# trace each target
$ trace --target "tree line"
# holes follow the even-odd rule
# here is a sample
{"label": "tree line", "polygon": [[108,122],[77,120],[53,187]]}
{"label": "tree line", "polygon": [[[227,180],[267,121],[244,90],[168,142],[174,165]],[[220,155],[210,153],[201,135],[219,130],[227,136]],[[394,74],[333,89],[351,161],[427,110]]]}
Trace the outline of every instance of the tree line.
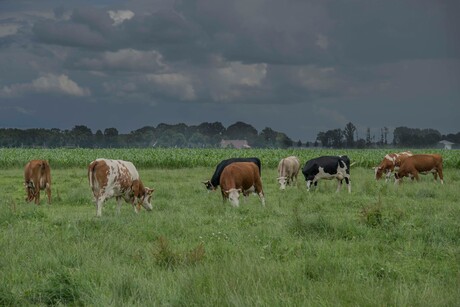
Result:
{"label": "tree line", "polygon": [[264,128],[260,133],[252,126],[243,122],[237,122],[225,128],[220,122],[209,123],[205,122],[198,125],[189,126],[183,123],[173,125],[162,123],[155,127],[151,126],[146,126],[123,135],[114,127],[97,130],[94,134],[91,129],[84,125],[76,125],[70,130],[34,128],[28,129],[4,128],[0,129],[0,147],[44,147],[48,148],[69,147],[96,148],[143,147],[179,147],[183,148],[204,147],[219,147],[222,139],[230,140],[235,139],[246,140],[251,147],[262,148],[287,148],[293,146],[293,141],[284,133],[276,131],[268,127]]}
{"label": "tree line", "polygon": [[356,126],[350,122],[342,129],[338,128],[318,133],[314,146],[321,146],[331,148],[365,148],[392,147],[408,147],[412,148],[435,147],[441,140],[445,140],[459,144],[460,142],[460,133],[443,135],[438,130],[432,129],[425,129],[402,127],[398,127],[393,130],[393,141],[388,140],[389,130],[387,127],[381,127],[379,136],[371,135],[370,127],[366,129],[366,134],[364,138],[359,138]]}

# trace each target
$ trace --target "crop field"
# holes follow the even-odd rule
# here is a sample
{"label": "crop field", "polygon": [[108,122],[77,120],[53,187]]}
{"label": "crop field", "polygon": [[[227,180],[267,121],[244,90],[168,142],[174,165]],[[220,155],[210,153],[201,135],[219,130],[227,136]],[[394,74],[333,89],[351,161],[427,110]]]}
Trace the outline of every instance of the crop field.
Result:
{"label": "crop field", "polygon": [[[458,306],[460,296],[460,151],[412,151],[441,153],[444,158],[444,185],[433,181],[433,175],[422,176],[420,183],[406,180],[399,186],[374,179],[372,169],[389,150],[265,150],[159,149],[0,149],[0,193],[2,200],[0,207],[0,306],[50,305],[233,306],[338,306],[342,305],[373,306]],[[136,214],[129,204],[124,204],[120,214],[116,214],[116,201],[112,199],[105,203],[101,219],[97,217],[86,175],[87,163],[99,157],[123,159],[134,162],[145,185],[154,188],[153,211]],[[236,208],[222,202],[220,191],[207,193],[202,182],[212,176],[216,164],[223,159],[238,156],[258,156],[262,162],[262,181],[266,198],[266,207],[262,206],[257,196],[251,195]],[[280,159],[291,154],[298,155],[303,165],[307,159],[326,154],[347,154],[353,164],[351,171],[352,193],[348,195],[345,184],[341,192],[335,193],[337,181],[320,181],[316,190],[307,192],[303,175],[299,175],[298,184],[283,191],[278,190],[276,165]],[[29,159],[42,158],[51,161],[53,204],[48,205],[42,192],[40,206],[25,202],[25,191],[23,187],[23,166]]]}

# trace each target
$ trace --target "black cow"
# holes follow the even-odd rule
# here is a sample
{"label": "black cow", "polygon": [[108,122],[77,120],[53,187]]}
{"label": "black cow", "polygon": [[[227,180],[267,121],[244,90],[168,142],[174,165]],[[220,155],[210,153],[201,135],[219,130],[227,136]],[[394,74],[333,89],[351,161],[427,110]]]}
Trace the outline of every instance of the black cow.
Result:
{"label": "black cow", "polygon": [[226,166],[234,162],[252,162],[256,164],[259,170],[259,177],[261,174],[261,163],[260,159],[255,157],[250,157],[252,158],[232,158],[221,161],[217,166],[211,180],[210,180],[203,182],[208,190],[214,190],[219,186],[220,182],[220,177],[223,170]]}
{"label": "black cow", "polygon": [[338,186],[336,192],[340,191],[342,184],[342,180],[345,179],[348,188],[348,192],[351,193],[350,172],[350,159],[346,156],[323,156],[307,161],[302,170],[302,172],[305,178],[308,190],[310,190],[311,184],[314,184],[315,188],[317,186],[317,182],[321,179],[331,179],[336,178],[338,181]]}

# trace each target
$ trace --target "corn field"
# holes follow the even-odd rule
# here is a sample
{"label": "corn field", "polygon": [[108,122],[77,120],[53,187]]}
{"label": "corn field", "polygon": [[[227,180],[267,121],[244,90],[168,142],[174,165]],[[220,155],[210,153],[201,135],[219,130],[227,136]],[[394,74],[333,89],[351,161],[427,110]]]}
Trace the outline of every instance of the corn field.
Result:
{"label": "corn field", "polygon": [[[185,149],[157,148],[143,149],[137,148],[119,149],[85,149],[81,148],[69,149],[65,148],[57,149],[34,149],[0,148],[0,168],[22,167],[31,159],[45,159],[49,161],[52,168],[86,167],[92,161],[98,158],[120,159],[131,161],[138,167],[147,168],[153,167],[164,168],[215,167],[221,160],[234,157],[256,157],[260,158],[264,167],[273,168],[277,166],[280,159],[292,155],[297,155],[303,165],[307,160],[324,155],[348,155],[352,163],[359,167],[372,167],[377,165],[387,153],[404,151],[392,149],[267,149]],[[418,149],[411,151],[416,154],[423,153],[437,153],[442,154],[445,168],[460,168],[460,150],[422,150]]]}

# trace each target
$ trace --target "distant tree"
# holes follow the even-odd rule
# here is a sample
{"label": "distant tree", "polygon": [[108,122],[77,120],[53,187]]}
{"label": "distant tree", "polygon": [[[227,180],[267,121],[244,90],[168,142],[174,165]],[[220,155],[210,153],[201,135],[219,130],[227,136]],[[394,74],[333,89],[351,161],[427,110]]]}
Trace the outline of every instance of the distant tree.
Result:
{"label": "distant tree", "polygon": [[239,121],[227,127],[227,129],[225,135],[228,139],[245,139],[249,141],[255,139],[258,135],[258,133],[256,129],[252,126],[243,122]]}
{"label": "distant tree", "polygon": [[92,145],[92,133],[91,129],[84,125],[76,125],[71,131],[70,133],[75,143],[74,145],[81,147],[91,147]]}
{"label": "distant tree", "polygon": [[118,145],[118,136],[119,134],[117,129],[115,128],[106,128],[104,131],[104,137],[106,146],[111,147],[117,147]]}
{"label": "distant tree", "polygon": [[197,132],[198,132],[203,135],[210,137],[212,137],[216,135],[220,135],[221,136],[225,133],[226,129],[220,122],[216,122],[212,123],[204,122],[197,126]]}
{"label": "distant tree", "polygon": [[369,126],[366,130],[366,146],[369,147],[370,147],[372,143],[371,138],[371,134]]}
{"label": "distant tree", "polygon": [[348,124],[346,124],[343,134],[344,134],[346,145],[349,149],[350,148],[354,147],[354,135],[357,129],[356,128],[350,121]]}
{"label": "distant tree", "polygon": [[193,147],[205,147],[208,142],[208,137],[198,132],[196,132],[190,137],[189,142],[189,144]]}
{"label": "distant tree", "polygon": [[384,138],[384,145],[387,145],[388,144],[387,140],[388,132],[389,134],[389,130],[386,126],[383,128]]}
{"label": "distant tree", "polygon": [[302,143],[300,139],[297,141],[297,147],[300,147],[298,148],[302,147]]}
{"label": "distant tree", "polygon": [[430,147],[436,145],[441,139],[441,135],[438,130],[432,129],[423,129],[403,127],[396,127],[393,134],[394,136],[393,142],[395,146],[412,147]]}
{"label": "distant tree", "polygon": [[276,140],[277,136],[278,133],[272,129],[268,127],[266,127],[261,131],[260,136],[261,140],[262,138],[262,142],[261,147],[275,147]]}
{"label": "distant tree", "polygon": [[96,147],[100,147],[104,146],[104,135],[101,130],[97,130],[95,134],[95,145]]}

